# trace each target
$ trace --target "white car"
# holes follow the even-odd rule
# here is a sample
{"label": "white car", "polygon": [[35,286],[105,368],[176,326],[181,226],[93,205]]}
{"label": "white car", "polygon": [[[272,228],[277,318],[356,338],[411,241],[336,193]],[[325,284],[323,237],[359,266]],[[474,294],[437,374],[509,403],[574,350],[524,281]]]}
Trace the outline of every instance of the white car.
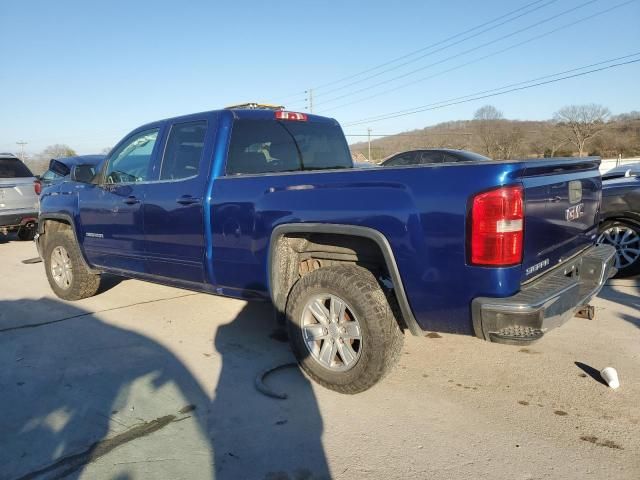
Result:
{"label": "white car", "polygon": [[0,233],[5,235],[13,231],[17,231],[19,240],[32,240],[35,234],[38,215],[38,197],[41,186],[37,179],[25,164],[18,158],[12,154],[0,153]]}

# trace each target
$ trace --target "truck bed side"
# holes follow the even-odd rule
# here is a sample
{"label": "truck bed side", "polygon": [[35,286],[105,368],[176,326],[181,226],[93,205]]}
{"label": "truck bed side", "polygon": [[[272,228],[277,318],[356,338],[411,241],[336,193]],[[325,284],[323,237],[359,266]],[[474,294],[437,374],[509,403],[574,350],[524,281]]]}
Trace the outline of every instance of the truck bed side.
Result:
{"label": "truck bed side", "polygon": [[524,164],[495,162],[485,164],[394,168],[218,177],[214,182],[210,205],[213,231],[213,253],[211,269],[222,292],[236,296],[268,295],[269,283],[267,266],[271,233],[279,225],[291,223],[320,223],[353,225],[371,228],[382,233],[390,244],[414,315],[422,329],[472,334],[470,301],[477,296],[507,296],[519,291],[521,267],[485,268],[468,265],[466,259],[466,223],[469,194],[502,185],[517,182],[524,170]]}

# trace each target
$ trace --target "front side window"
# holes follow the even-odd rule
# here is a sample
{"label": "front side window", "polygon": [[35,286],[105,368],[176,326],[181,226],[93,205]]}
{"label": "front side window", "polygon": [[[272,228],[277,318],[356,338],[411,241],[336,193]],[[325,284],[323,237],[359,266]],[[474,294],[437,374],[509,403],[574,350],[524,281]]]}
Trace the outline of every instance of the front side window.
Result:
{"label": "front side window", "polygon": [[153,129],[136,134],[127,141],[112,155],[108,165],[105,177],[106,183],[135,183],[148,180],[149,168],[154,147],[157,140],[159,129]]}
{"label": "front side window", "polygon": [[227,163],[227,174],[256,174],[260,173],[347,168],[353,168],[351,155],[339,125],[313,122],[267,120],[237,120],[233,127]]}
{"label": "front side window", "polygon": [[172,126],[163,157],[160,176],[160,180],[177,180],[192,177],[197,175],[202,154],[207,126],[206,120],[186,123],[176,124]]}

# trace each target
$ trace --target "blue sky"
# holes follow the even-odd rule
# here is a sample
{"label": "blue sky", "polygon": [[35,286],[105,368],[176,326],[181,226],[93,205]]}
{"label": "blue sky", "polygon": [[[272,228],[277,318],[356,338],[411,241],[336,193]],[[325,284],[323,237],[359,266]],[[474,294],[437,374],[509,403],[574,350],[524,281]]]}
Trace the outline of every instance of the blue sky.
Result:
{"label": "blue sky", "polygon": [[[366,0],[323,1],[171,1],[1,0],[0,9],[3,31],[0,41],[0,151],[16,151],[16,140],[28,141],[27,151],[35,154],[51,143],[66,143],[81,153],[94,153],[112,145],[136,126],[160,118],[218,108],[244,101],[282,102],[293,110],[304,110],[304,90],[314,87],[316,112],[334,117],[346,125],[355,120],[435,102],[530,79],[640,51],[640,0],[574,25],[568,25],[624,2],[620,0],[581,0],[390,1]],[[375,123],[344,127],[347,133],[363,134],[369,125],[375,133],[393,133],[450,120],[471,118],[475,109],[488,102],[502,110],[509,119],[546,119],[565,104],[596,102],[607,106],[615,113],[640,110],[639,63],[575,79],[515,93]],[[526,8],[502,19],[505,24],[449,47],[465,35],[423,51],[425,58],[407,57],[408,65],[389,64],[395,69],[368,80],[364,78],[381,70],[326,87],[322,86],[454,36],[529,4]],[[541,37],[501,53],[494,53],[537,36]],[[447,73],[442,72],[471,61],[475,62]],[[552,20],[547,19],[575,7],[573,11]]]}

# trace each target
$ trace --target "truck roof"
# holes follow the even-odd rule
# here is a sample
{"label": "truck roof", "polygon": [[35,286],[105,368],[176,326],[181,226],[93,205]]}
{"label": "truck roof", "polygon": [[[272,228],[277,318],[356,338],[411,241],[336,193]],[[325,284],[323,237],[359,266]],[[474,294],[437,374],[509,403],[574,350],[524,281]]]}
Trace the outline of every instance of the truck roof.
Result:
{"label": "truck roof", "polygon": [[[228,108],[201,112],[179,116],[167,118],[148,123],[137,128],[135,130],[150,128],[166,122],[177,123],[191,121],[197,117],[214,114],[221,115],[232,115],[236,119],[271,120],[275,119],[276,111],[269,109],[251,109],[230,107],[232,108]],[[300,112],[307,116],[307,121],[332,124],[337,124],[336,120],[332,118]]]}

